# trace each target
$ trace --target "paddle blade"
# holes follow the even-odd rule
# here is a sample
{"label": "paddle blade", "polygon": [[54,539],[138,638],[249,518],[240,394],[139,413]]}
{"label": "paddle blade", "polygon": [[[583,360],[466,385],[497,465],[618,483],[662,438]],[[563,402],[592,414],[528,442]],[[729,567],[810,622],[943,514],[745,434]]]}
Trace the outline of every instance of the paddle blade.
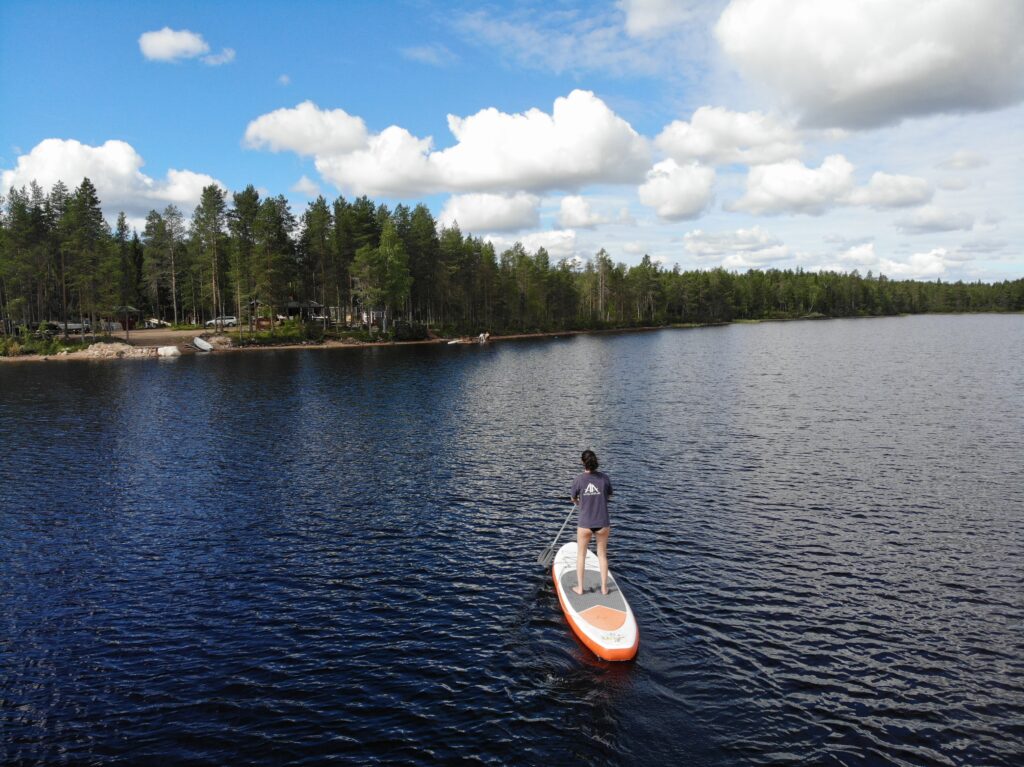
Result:
{"label": "paddle blade", "polygon": [[551,566],[554,558],[554,545],[550,545],[537,557],[537,563],[545,567]]}

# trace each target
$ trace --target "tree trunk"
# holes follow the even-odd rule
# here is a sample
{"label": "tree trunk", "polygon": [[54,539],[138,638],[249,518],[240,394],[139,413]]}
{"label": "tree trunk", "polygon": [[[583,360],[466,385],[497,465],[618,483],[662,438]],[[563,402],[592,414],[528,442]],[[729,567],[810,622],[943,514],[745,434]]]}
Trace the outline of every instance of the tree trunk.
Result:
{"label": "tree trunk", "polygon": [[61,256],[61,272],[62,294],[62,309],[63,335],[66,342],[68,337],[67,298],[66,269],[65,255],[62,249]]}
{"label": "tree trunk", "polygon": [[219,315],[217,304],[218,296],[218,292],[216,274],[216,247],[213,250],[211,277],[211,288],[212,290],[211,299],[213,310],[213,318],[216,319]]}
{"label": "tree trunk", "polygon": [[176,285],[176,264],[173,245],[172,243],[170,260],[171,268],[171,287],[172,297],[173,319],[175,325],[178,324],[177,288]]}

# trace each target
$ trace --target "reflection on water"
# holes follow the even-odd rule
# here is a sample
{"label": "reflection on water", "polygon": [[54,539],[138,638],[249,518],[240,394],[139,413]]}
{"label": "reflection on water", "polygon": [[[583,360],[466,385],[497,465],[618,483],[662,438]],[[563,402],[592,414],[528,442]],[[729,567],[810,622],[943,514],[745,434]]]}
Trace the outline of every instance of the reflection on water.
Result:
{"label": "reflection on water", "polygon": [[[769,324],[501,343],[485,347],[414,347],[200,356],[164,361],[0,365],[0,762],[132,761],[430,763],[472,758],[488,763],[803,764],[1013,764],[1024,743],[1023,599],[1024,321],[1018,316],[964,316]],[[616,483],[612,564],[641,625],[642,644],[634,664],[605,664],[579,645],[562,619],[549,577],[533,563],[566,514],[565,496],[582,447],[593,447]]]}

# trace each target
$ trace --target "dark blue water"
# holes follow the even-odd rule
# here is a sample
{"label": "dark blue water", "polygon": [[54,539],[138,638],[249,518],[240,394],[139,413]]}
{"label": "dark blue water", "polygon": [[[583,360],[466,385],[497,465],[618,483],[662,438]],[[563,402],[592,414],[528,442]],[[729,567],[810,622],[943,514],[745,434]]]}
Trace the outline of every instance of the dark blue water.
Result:
{"label": "dark blue water", "polygon": [[[0,364],[0,763],[124,763],[266,764],[377,763],[800,765],[1012,765],[1024,747],[1024,316],[940,316],[755,325],[493,344],[488,347],[418,347],[224,354],[165,361]],[[584,447],[594,448],[616,484],[611,563],[641,625],[641,647],[633,664],[602,663],[576,642],[561,615],[549,576],[534,564],[569,510],[564,499]]]}

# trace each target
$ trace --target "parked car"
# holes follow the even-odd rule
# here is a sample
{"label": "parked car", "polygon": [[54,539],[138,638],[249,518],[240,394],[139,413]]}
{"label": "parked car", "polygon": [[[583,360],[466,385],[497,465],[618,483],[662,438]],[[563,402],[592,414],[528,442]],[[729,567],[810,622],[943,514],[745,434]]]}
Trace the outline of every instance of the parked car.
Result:
{"label": "parked car", "polygon": [[29,328],[41,333],[58,334],[62,334],[66,329],[69,334],[83,334],[91,331],[91,327],[89,321],[81,322],[67,322],[66,324],[57,320],[51,320],[31,325]]}
{"label": "parked car", "polygon": [[234,316],[221,316],[206,322],[205,327],[214,327],[218,326],[227,327],[233,327],[237,325],[237,318]]}
{"label": "parked car", "polygon": [[55,336],[62,333],[62,326],[55,321],[46,321],[37,323],[30,323],[28,327],[37,337],[43,337],[47,338]]}

